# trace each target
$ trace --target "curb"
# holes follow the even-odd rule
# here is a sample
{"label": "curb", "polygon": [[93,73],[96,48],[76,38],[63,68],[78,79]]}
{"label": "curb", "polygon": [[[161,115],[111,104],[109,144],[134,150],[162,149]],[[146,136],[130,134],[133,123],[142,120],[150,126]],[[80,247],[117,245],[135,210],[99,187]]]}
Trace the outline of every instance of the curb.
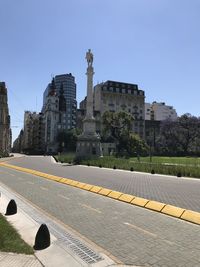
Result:
{"label": "curb", "polygon": [[127,203],[148,209],[154,211],[158,212],[180,219],[193,223],[200,225],[200,213],[194,211],[181,208],[171,205],[143,198],[138,197],[109,189],[85,183],[80,182],[78,181],[49,174],[30,169],[12,165],[1,161],[0,166],[2,166],[14,169],[48,179],[75,187],[104,196]]}

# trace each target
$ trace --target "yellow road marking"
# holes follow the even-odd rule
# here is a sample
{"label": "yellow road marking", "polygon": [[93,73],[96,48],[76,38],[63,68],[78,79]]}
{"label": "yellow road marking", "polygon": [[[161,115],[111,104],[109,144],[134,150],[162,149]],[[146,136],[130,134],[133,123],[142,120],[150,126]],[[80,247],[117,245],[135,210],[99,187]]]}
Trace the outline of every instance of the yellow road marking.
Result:
{"label": "yellow road marking", "polygon": [[94,211],[98,213],[103,213],[97,209],[94,208],[90,206],[85,204],[79,203],[79,205],[90,210]]}

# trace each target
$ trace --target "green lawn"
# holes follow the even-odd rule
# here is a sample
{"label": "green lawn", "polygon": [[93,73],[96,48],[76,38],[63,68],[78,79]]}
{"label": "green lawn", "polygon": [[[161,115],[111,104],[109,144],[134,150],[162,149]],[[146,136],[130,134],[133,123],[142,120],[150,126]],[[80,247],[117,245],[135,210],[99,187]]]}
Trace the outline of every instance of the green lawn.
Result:
{"label": "green lawn", "polygon": [[0,213],[0,251],[6,252],[10,252],[26,254],[33,254],[34,252],[33,248],[31,247],[22,240],[20,236],[17,232],[7,221],[5,217],[3,217]]}
{"label": "green lawn", "polygon": [[[151,160],[152,160],[152,163],[166,164],[191,165],[195,165],[193,166],[200,165],[200,158],[194,157],[163,157],[153,156]],[[140,162],[144,162],[149,163],[150,161],[150,157],[140,157]],[[133,162],[137,163],[138,161],[138,159],[134,157],[129,159],[130,162]]]}
{"label": "green lawn", "polygon": [[[140,160],[136,157],[128,158],[129,159],[123,158],[117,158],[113,156],[105,156],[101,158],[96,158],[88,160],[81,160],[80,164],[103,167],[129,170],[133,169],[135,171],[151,173],[153,169],[153,171],[158,174],[176,175],[180,175],[182,176],[200,178],[200,158],[186,157],[152,157],[152,161],[150,161],[150,157],[140,157]],[[60,156],[57,156],[57,159],[62,162],[72,163],[76,153],[71,153],[69,154],[64,154]]]}
{"label": "green lawn", "polygon": [[71,152],[67,153],[63,153],[59,155],[55,156],[56,159],[61,162],[65,162],[68,163],[73,162],[73,160],[75,156],[75,152],[73,153],[74,152]]}

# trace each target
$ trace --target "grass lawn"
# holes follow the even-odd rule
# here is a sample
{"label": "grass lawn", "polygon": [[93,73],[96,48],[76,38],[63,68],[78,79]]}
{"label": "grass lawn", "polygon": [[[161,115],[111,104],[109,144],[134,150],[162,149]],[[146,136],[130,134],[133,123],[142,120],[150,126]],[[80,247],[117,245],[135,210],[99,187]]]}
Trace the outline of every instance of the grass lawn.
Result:
{"label": "grass lawn", "polygon": [[57,160],[64,163],[64,162],[69,163],[69,162],[73,162],[73,160],[75,156],[75,151],[74,153],[72,152],[68,152],[70,153],[60,154],[54,157],[57,159]]}
{"label": "grass lawn", "polygon": [[[193,166],[199,165],[200,167],[200,158],[196,157],[163,157],[153,156],[151,162],[153,163],[164,164],[168,163],[166,164],[186,165],[195,165]],[[140,157],[140,162],[144,162],[149,163],[150,161],[150,157]],[[134,162],[137,163],[138,161],[138,159],[134,157],[129,159],[130,162]]]}
{"label": "grass lawn", "polygon": [[[163,174],[170,175],[191,177],[200,178],[200,158],[190,157],[161,157],[153,156],[151,162],[149,157],[140,157],[140,160],[138,161],[137,157],[127,158],[129,159],[121,158],[117,158],[113,156],[105,156],[101,158],[96,158],[88,160],[81,160],[80,164],[103,167],[130,170],[151,173],[153,169],[153,171],[158,174]],[[67,154],[63,154],[60,156],[56,156],[57,160],[63,162],[72,163],[76,153],[69,153]]]}
{"label": "grass lawn", "polygon": [[33,254],[34,252],[33,248],[27,244],[22,240],[20,236],[14,228],[7,222],[6,218],[1,215],[3,214],[0,214],[0,251],[6,252],[10,252],[26,254]]}

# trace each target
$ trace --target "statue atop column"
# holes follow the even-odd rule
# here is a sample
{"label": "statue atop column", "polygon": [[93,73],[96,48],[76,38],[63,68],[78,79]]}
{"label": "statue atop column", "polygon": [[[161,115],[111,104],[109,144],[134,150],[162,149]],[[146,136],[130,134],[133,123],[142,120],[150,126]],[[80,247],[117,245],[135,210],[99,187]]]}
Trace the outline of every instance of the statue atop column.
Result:
{"label": "statue atop column", "polygon": [[93,55],[91,51],[91,49],[88,49],[87,53],[86,51],[86,57],[88,65],[88,67],[92,66],[93,60]]}
{"label": "statue atop column", "polygon": [[76,157],[79,158],[83,158],[98,157],[102,155],[102,151],[101,147],[100,138],[99,134],[96,133],[96,122],[94,117],[93,96],[93,77],[94,73],[93,64],[93,55],[90,48],[86,53],[86,57],[87,63],[88,65],[86,74],[87,76],[87,95],[86,112],[85,117],[83,121],[83,132],[78,138],[76,150]]}

